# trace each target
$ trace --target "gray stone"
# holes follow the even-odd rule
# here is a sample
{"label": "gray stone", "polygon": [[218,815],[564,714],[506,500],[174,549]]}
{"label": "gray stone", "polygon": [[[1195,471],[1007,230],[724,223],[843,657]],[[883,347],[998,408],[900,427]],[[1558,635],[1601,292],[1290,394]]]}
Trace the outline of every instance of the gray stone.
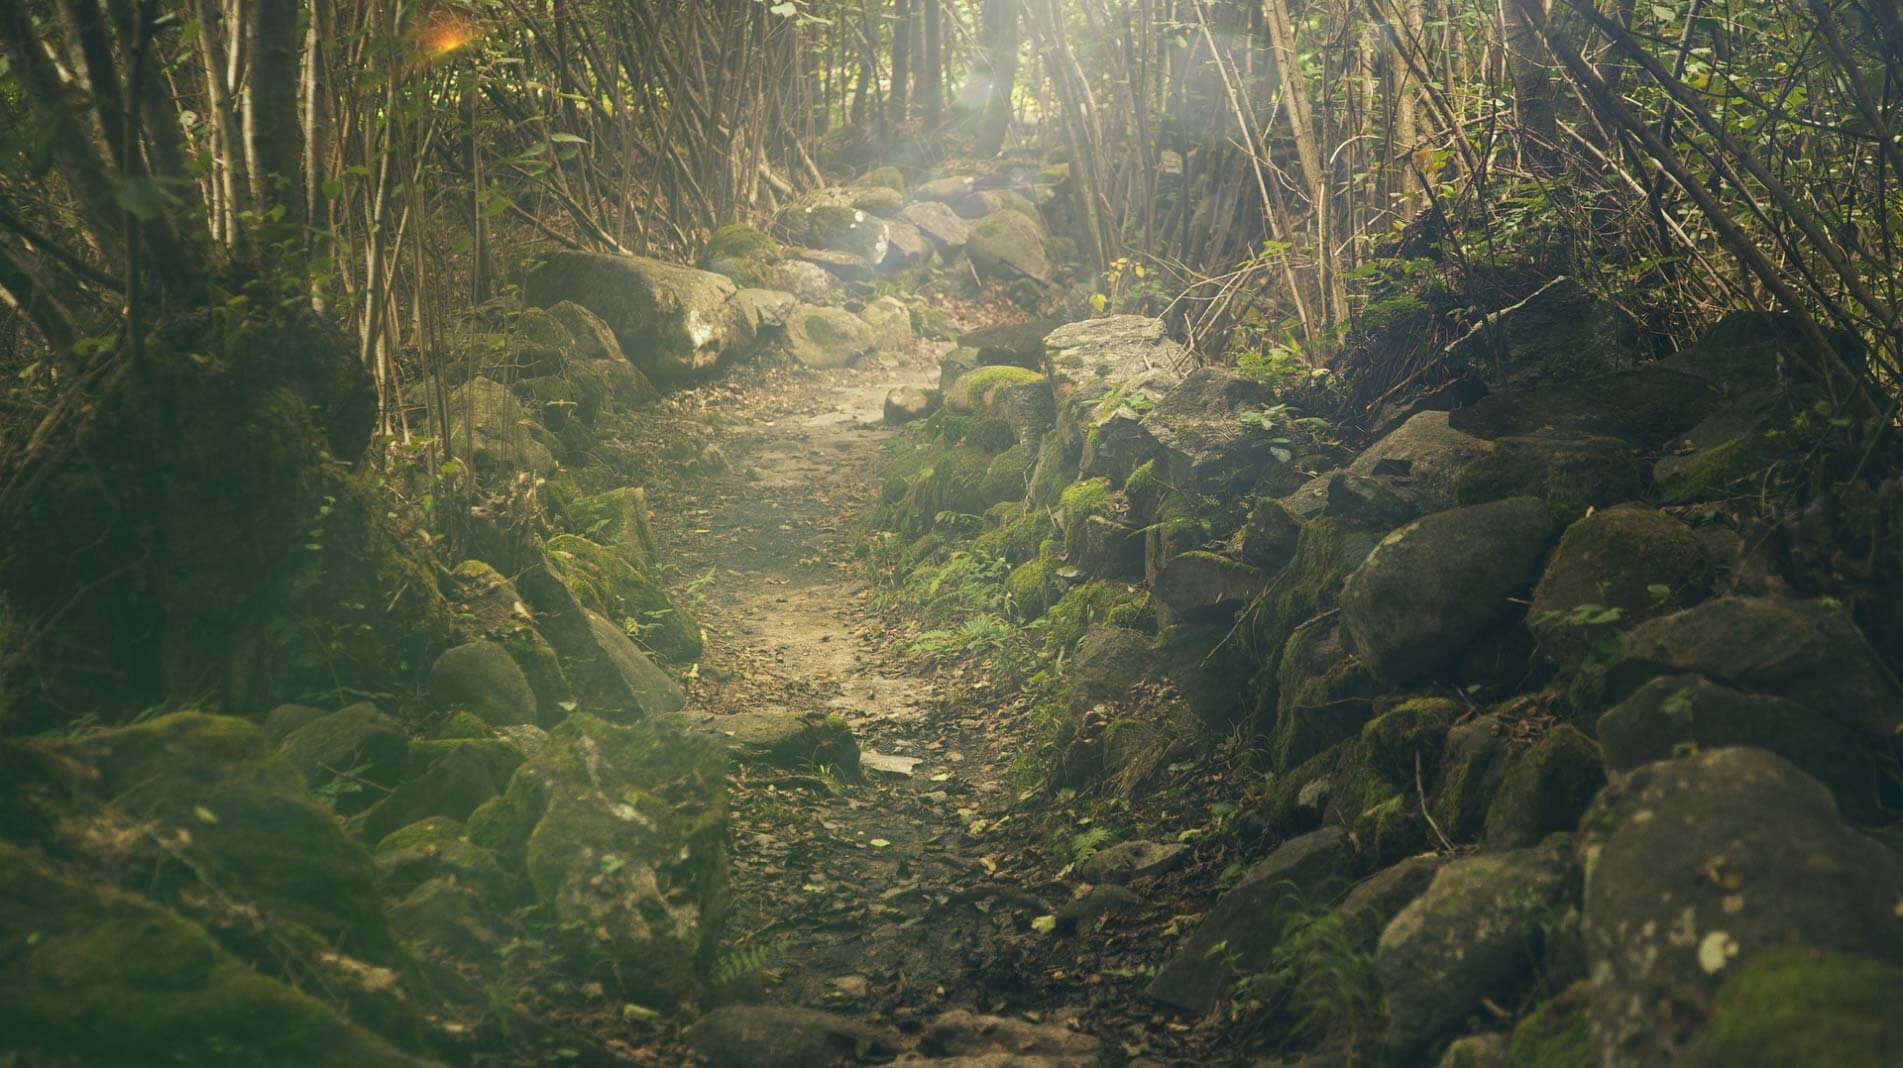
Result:
{"label": "gray stone", "polygon": [[905,351],[914,341],[910,312],[904,303],[893,297],[887,296],[874,300],[858,313],[873,331],[875,347],[881,352],[896,353]]}
{"label": "gray stone", "polygon": [[1061,907],[1055,915],[1055,933],[1070,934],[1100,926],[1106,920],[1140,910],[1143,900],[1140,895],[1121,885],[1107,884],[1093,887],[1082,896],[1075,898]]}
{"label": "gray stone", "polygon": [[1192,550],[1170,557],[1151,580],[1151,594],[1177,617],[1192,621],[1217,618],[1231,618],[1267,585],[1269,578],[1257,569],[1214,553]]}
{"label": "gray stone", "polygon": [[538,707],[536,696],[525,675],[506,649],[497,643],[484,640],[465,644],[444,652],[431,667],[429,681],[432,700],[444,709],[465,709],[474,713],[493,726],[536,723]]}
{"label": "gray stone", "polygon": [[1044,349],[1055,374],[1081,387],[1123,390],[1139,389],[1153,403],[1182,379],[1178,368],[1188,356],[1185,348],[1168,337],[1162,320],[1134,315],[1115,315],[1070,323],[1054,329],[1044,338]]}
{"label": "gray stone", "polygon": [[823,368],[844,366],[874,350],[878,344],[875,332],[864,320],[842,309],[827,307],[801,307],[789,315],[783,329],[781,343],[788,355],[805,366]]}
{"label": "gray stone", "polygon": [[1240,535],[1239,543],[1241,560],[1271,576],[1280,572],[1293,558],[1301,528],[1300,522],[1277,500],[1262,498],[1253,504]]}
{"label": "gray stone", "polygon": [[1884,778],[1868,743],[1842,723],[1784,698],[1734,690],[1694,674],[1655,677],[1599,718],[1597,730],[1607,770],[1624,773],[1647,763],[1672,758],[1685,752],[1736,746],[1757,747],[1776,753],[1831,789],[1845,818],[1864,825],[1882,822],[1886,817],[1878,796]]}
{"label": "gray stone", "polygon": [[595,640],[603,654],[625,681],[634,701],[633,714],[652,716],[679,711],[685,704],[685,697],[679,686],[640,649],[621,628],[596,613],[587,612],[588,622]]}
{"label": "gray stone", "polygon": [[341,779],[358,785],[356,789],[335,794],[334,807],[345,816],[361,810],[378,799],[377,786],[386,789],[395,786],[407,769],[409,760],[409,738],[401,726],[368,702],[360,702],[315,719],[287,735],[277,748],[311,787],[319,788]]}
{"label": "gray stone", "polygon": [[972,226],[966,248],[974,267],[982,278],[993,281],[1011,281],[1023,276],[1047,283],[1051,280],[1051,265],[1042,228],[1023,214],[1013,211],[1000,211],[987,216]]}
{"label": "gray stone", "polygon": [[1278,446],[1271,440],[1284,430],[1279,426],[1275,435],[1243,422],[1241,416],[1263,409],[1271,398],[1260,382],[1216,368],[1195,369],[1143,416],[1142,427],[1157,444],[1157,476],[1179,489],[1215,496],[1245,489],[1289,466],[1273,453]]}
{"label": "gray stone", "polygon": [[472,462],[479,476],[505,482],[520,472],[546,476],[556,471],[557,463],[546,434],[508,388],[488,378],[476,377],[451,391],[447,404],[450,455]]}
{"label": "gray stone", "polygon": [[1429,515],[1386,536],[1345,583],[1340,598],[1343,625],[1375,676],[1398,686],[1446,671],[1461,652],[1487,628],[1513,616],[1513,598],[1522,596],[1534,582],[1555,528],[1545,504],[1532,498],[1519,498]]}
{"label": "gray stone", "polygon": [[1269,964],[1286,920],[1299,909],[1333,901],[1348,888],[1353,851],[1344,828],[1329,827],[1288,840],[1245,874],[1240,882],[1221,896],[1205,918],[1144,990],[1149,997],[1199,1015],[1210,1012],[1239,975],[1264,970]]}
{"label": "gray stone", "polygon": [[1903,686],[1840,608],[1824,600],[1724,597],[1641,624],[1626,635],[1606,678],[1606,698],[1616,702],[1659,675],[1697,673],[1727,686],[1785,697],[1876,740],[1889,741],[1903,716]]}
{"label": "gray stone", "polygon": [[918,227],[900,220],[894,219],[887,222],[889,240],[886,256],[879,266],[888,271],[903,271],[927,266],[935,259],[936,245]]}
{"label": "gray stone", "polygon": [[[1462,469],[1493,452],[1494,445],[1450,426],[1447,412],[1427,411],[1416,415],[1360,453],[1342,473],[1376,479],[1427,514],[1453,508],[1457,503],[1456,483]],[[1330,475],[1320,475],[1288,498],[1291,509],[1299,516],[1318,514],[1326,505]]]}
{"label": "gray stone", "polygon": [[788,769],[826,768],[845,780],[858,780],[860,772],[859,745],[840,717],[775,709],[764,709],[708,718],[706,726],[725,741],[736,763]]}
{"label": "gray stone", "polygon": [[908,205],[897,214],[896,219],[915,228],[947,253],[965,248],[971,234],[971,224],[960,217],[948,206],[935,202],[921,202]]}
{"label": "gray stone", "polygon": [[975,1014],[966,1010],[952,1010],[932,1019],[919,1041],[919,1051],[935,1057],[967,1057],[1001,1053],[1024,1057],[1052,1058],[1059,1068],[1095,1068],[1101,1055],[1099,1040],[1056,1024],[1037,1024],[1000,1016]]}
{"label": "gray stone", "polygon": [[530,274],[525,291],[529,303],[542,308],[569,299],[599,316],[613,331],[624,354],[647,375],[661,377],[680,376],[706,371],[716,363],[729,340],[722,307],[736,289],[723,275],[645,258],[561,250],[548,254],[542,265]]}
{"label": "gray stone", "polygon": [[[1644,506],[1624,506],[1597,512],[1571,525],[1562,536],[1534,592],[1527,619],[1543,653],[1564,668],[1578,668],[1615,630],[1629,628],[1658,614],[1665,605],[1694,602],[1703,598],[1709,565],[1708,552],[1693,531],[1679,520]],[[1618,610],[1619,619],[1606,625],[1577,622],[1571,617],[1583,604]],[[1653,591],[1661,586],[1665,592],[1663,598]]]}
{"label": "gray stone", "polygon": [[1898,923],[1897,906],[1903,899],[1903,857],[1840,822],[1829,791],[1786,761],[1761,749],[1729,748],[1639,767],[1610,786],[1587,815],[1579,848],[1585,871],[1582,931],[1592,978],[1591,1031],[1595,1062],[1613,1067],[1677,1063],[1726,978],[1781,950],[1837,951],[1894,963],[1903,961],[1903,923]]}
{"label": "gray stone", "polygon": [[1394,1063],[1416,1063],[1429,1046],[1483,1006],[1485,998],[1506,1003],[1533,975],[1543,915],[1563,893],[1570,856],[1570,843],[1562,837],[1534,849],[1459,859],[1442,866],[1425,892],[1398,914],[1382,933],[1375,953],[1375,976],[1381,990],[1385,1022],[1384,1045]]}
{"label": "gray stone", "polygon": [[1121,884],[1165,874],[1176,869],[1188,856],[1188,847],[1181,843],[1164,843],[1136,840],[1119,843],[1100,850],[1081,863],[1078,870],[1081,877],[1092,882]]}
{"label": "gray stone", "polygon": [[801,259],[786,259],[775,265],[772,278],[773,288],[791,293],[800,301],[810,304],[821,304],[827,300],[835,285],[834,276],[821,266]]}
{"label": "gray stone", "polygon": [[1656,364],[1639,369],[1550,384],[1507,388],[1448,415],[1449,427],[1481,438],[1530,437],[1568,438],[1603,437],[1621,439],[1640,449],[1655,449],[1705,418],[1723,404],[1720,390],[1707,380]]}
{"label": "gray stone", "polygon": [[916,421],[927,417],[937,410],[942,402],[942,394],[939,390],[914,387],[896,387],[887,392],[883,406],[883,420],[887,425],[896,426]]}

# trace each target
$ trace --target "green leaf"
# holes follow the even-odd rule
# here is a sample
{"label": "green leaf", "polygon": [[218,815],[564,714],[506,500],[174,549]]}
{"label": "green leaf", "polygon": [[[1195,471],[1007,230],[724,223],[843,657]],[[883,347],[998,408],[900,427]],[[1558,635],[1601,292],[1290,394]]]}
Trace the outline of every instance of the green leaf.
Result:
{"label": "green leaf", "polygon": [[1042,934],[1049,934],[1054,931],[1057,917],[1053,914],[1047,914],[1036,917],[1031,923],[1032,930]]}

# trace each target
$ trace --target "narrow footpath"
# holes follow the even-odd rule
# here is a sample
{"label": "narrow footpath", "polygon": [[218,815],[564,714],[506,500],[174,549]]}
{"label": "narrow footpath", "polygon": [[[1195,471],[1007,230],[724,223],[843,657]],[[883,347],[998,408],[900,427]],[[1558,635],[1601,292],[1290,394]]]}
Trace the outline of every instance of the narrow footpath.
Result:
{"label": "narrow footpath", "polygon": [[[848,727],[860,750],[860,774],[816,760],[805,768],[740,767],[735,770],[731,908],[726,952],[715,968],[719,997],[828,1011],[900,1035],[906,1055],[1030,1054],[1012,1065],[1069,1064],[1077,1054],[1121,1062],[1116,1042],[1082,1038],[1089,999],[1065,970],[1048,962],[1048,919],[1070,896],[1050,875],[1061,865],[1011,812],[1019,795],[1007,772],[1026,729],[1016,716],[961,700],[959,682],[912,664],[856,552],[895,430],[882,422],[882,400],[892,387],[933,385],[942,344],[920,341],[905,358],[874,359],[845,370],[753,367],[668,401],[678,433],[703,434],[693,475],[657,479],[648,491],[667,558],[678,563],[677,589],[697,607],[708,651],[688,685],[691,707],[719,729],[721,717],[783,711]],[[1005,1034],[981,1022],[955,1036],[927,1026],[954,1008],[1043,1025]]]}

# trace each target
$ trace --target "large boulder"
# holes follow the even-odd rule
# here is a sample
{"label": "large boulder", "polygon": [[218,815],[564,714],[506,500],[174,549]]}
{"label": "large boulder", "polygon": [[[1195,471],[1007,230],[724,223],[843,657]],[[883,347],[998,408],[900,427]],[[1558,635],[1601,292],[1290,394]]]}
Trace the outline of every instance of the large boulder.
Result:
{"label": "large boulder", "polygon": [[1434,1040],[1450,1032],[1488,999],[1506,1003],[1535,974],[1543,915],[1562,897],[1570,861],[1570,844],[1563,836],[1530,850],[1457,859],[1440,868],[1426,891],[1400,912],[1379,937],[1373,970],[1381,992],[1385,1023],[1384,1045],[1393,1064],[1416,1064]]}
{"label": "large boulder", "polygon": [[1596,1063],[1616,1066],[1670,1063],[1683,1060],[1727,982],[1784,951],[1835,952],[1903,963],[1903,928],[1896,911],[1903,894],[1903,856],[1841,823],[1829,791],[1783,759],[1760,749],[1728,748],[1640,767],[1608,787],[1586,817],[1579,846],[1585,869],[1582,929],[1592,977],[1592,1041]]}
{"label": "large boulder", "polygon": [[647,552],[622,544],[606,545],[575,535],[563,534],[549,540],[545,548],[548,563],[559,572],[587,608],[615,622],[657,656],[677,662],[693,661],[702,654],[703,641],[698,620],[651,577],[651,558]]}
{"label": "large boulder", "polygon": [[1150,582],[1152,595],[1176,618],[1197,622],[1231,618],[1251,599],[1262,591],[1269,579],[1261,570],[1211,552],[1191,551],[1172,556],[1158,571]]}
{"label": "large boulder", "polygon": [[[573,694],[554,650],[534,624],[534,617],[514,585],[487,563],[471,560],[458,565],[450,575],[459,633],[467,640],[493,642],[507,651],[534,692],[536,711],[534,722],[548,726],[558,721],[573,705]],[[625,488],[577,503],[576,508],[615,532],[628,525],[615,519],[631,515],[644,520],[644,511],[636,509],[645,499],[639,488]]]}
{"label": "large boulder", "polygon": [[807,306],[799,308],[787,316],[783,330],[781,343],[788,356],[804,366],[821,368],[842,367],[871,352],[878,346],[878,337],[873,327],[859,317],[840,308]]}
{"label": "large boulder", "polygon": [[626,727],[578,713],[552,732],[547,746],[516,773],[506,794],[480,808],[468,821],[471,840],[524,869],[538,901],[547,909],[573,969],[594,979],[611,978],[621,995],[651,1005],[671,1006],[696,992],[717,937],[725,905],[727,816],[725,770],[717,742],[672,716],[657,716]]}
{"label": "large boulder", "polygon": [[1613,640],[1609,627],[1629,627],[1656,615],[1668,606],[1702,600],[1709,564],[1707,549],[1695,533],[1681,521],[1646,506],[1625,506],[1599,511],[1567,527],[1535,590],[1527,618],[1543,652],[1563,668],[1578,668],[1596,648]]}
{"label": "large boulder", "polygon": [[1782,697],[1741,692],[1695,674],[1656,677],[1599,717],[1597,732],[1607,771],[1626,772],[1645,764],[1690,752],[1734,746],[1756,747],[1774,752],[1831,789],[1845,818],[1868,825],[1885,819],[1880,797],[1884,777],[1871,746],[1848,726]]}
{"label": "large boulder", "polygon": [[1033,220],[1016,211],[1000,211],[987,216],[972,226],[966,248],[972,264],[982,278],[993,281],[1010,281],[1023,277],[1043,282],[1052,281],[1051,264],[1042,227]]}
{"label": "large boulder", "polygon": [[1542,502],[1531,498],[1519,498],[1429,515],[1386,536],[1341,588],[1342,622],[1369,668],[1381,679],[1400,686],[1442,672],[1483,631],[1512,617],[1518,598],[1533,584],[1554,532],[1553,520]]}
{"label": "large boulder", "polygon": [[1448,364],[1480,378],[1490,386],[1531,384],[1571,380],[1632,367],[1639,344],[1638,330],[1632,318],[1569,278],[1560,275],[1523,300],[1487,316],[1466,335],[1446,347]]}
{"label": "large boulder", "polygon": [[1765,954],[1735,970],[1714,996],[1708,1025],[1693,1046],[1687,1063],[1735,1068],[1770,1068],[1798,1064],[1839,1065],[1876,1065],[1889,1063],[1903,1045],[1903,1016],[1895,1008],[1903,999],[1903,968],[1855,954],[1791,950]]}
{"label": "large boulder", "polygon": [[729,340],[722,307],[737,287],[722,275],[650,259],[563,250],[552,253],[529,277],[524,291],[529,303],[542,308],[569,299],[598,315],[614,332],[626,357],[645,373],[654,377],[678,377],[704,372],[714,367]]}
{"label": "large boulder", "polygon": [[1044,338],[1044,347],[1055,373],[1079,385],[1121,388],[1137,380],[1165,381],[1171,385],[1181,377],[1177,369],[1188,353],[1182,346],[1168,337],[1165,325],[1160,319],[1134,315],[1116,315],[1082,320],[1057,327]]}
{"label": "large boulder", "polygon": [[332,798],[337,811],[346,815],[362,810],[378,798],[374,791],[392,789],[407,769],[409,758],[409,737],[402,727],[369,702],[360,702],[318,718],[290,733],[277,748],[313,789]]}
{"label": "large boulder", "polygon": [[1336,827],[1312,832],[1287,841],[1251,869],[1218,900],[1208,915],[1146,987],[1148,997],[1202,1016],[1212,1010],[1238,977],[1268,967],[1287,919],[1305,907],[1332,902],[1349,888],[1354,849],[1343,829]]}
{"label": "large boulder", "polygon": [[413,769],[419,769],[387,795],[349,821],[349,830],[363,841],[373,843],[409,825],[428,819],[462,820],[507,787],[510,777],[525,757],[521,749],[501,738],[466,738],[415,743],[413,747]]}
{"label": "large boulder", "polygon": [[1556,438],[1607,437],[1624,440],[1641,449],[1655,449],[1704,418],[1723,404],[1719,387],[1707,379],[1656,364],[1637,370],[1615,372],[1576,380],[1504,389],[1451,413],[1448,424],[1455,429],[1485,439],[1537,436]]}
{"label": "large boulder", "polygon": [[1607,699],[1620,700],[1657,676],[1693,673],[1737,689],[1782,696],[1876,740],[1889,742],[1903,716],[1903,685],[1842,611],[1827,600],[1725,597],[1643,623],[1626,635],[1605,678]]}

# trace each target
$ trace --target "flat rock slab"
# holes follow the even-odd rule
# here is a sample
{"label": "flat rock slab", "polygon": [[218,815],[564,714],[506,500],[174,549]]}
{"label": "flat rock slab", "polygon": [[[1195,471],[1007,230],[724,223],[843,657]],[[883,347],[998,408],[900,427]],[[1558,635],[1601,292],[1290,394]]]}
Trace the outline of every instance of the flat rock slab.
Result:
{"label": "flat rock slab", "polygon": [[707,1014],[685,1033],[688,1043],[706,1059],[711,1068],[814,1068],[888,1060],[899,1050],[896,1035],[847,1018],[815,1010],[776,1006],[727,1006]]}
{"label": "flat rock slab", "polygon": [[860,755],[860,765],[864,770],[900,777],[911,777],[923,758],[909,757],[873,752],[865,752]]}
{"label": "flat rock slab", "polygon": [[1112,846],[1095,853],[1080,865],[1080,874],[1088,881],[1099,883],[1125,883],[1143,878],[1164,874],[1177,868],[1187,856],[1188,847],[1180,843],[1159,843],[1147,841],[1129,841]]}

